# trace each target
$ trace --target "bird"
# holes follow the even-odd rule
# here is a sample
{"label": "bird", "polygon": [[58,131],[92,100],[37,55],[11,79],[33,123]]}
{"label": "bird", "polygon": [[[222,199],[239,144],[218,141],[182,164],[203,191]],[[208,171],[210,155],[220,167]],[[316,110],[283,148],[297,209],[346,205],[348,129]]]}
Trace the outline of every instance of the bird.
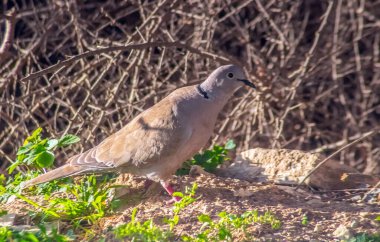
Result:
{"label": "bird", "polygon": [[147,178],[149,180],[160,183],[174,201],[180,201],[179,197],[173,196],[174,190],[169,181],[171,177],[182,165],[185,161],[189,159],[206,145],[212,135],[218,115],[235,91],[244,85],[256,89],[255,84],[247,79],[242,68],[236,65],[231,64],[218,67],[200,84],[178,88],[160,101],[138,115],[118,131],[106,138],[98,145],[68,159],[64,165],[40,175],[26,182],[24,188],[61,178],[92,173],[104,173],[108,172],[127,173]]}

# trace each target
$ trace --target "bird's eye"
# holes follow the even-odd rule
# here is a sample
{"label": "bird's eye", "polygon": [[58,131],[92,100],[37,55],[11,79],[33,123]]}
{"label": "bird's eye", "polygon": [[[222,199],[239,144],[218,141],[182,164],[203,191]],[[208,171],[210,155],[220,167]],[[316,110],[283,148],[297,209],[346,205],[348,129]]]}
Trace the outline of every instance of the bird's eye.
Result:
{"label": "bird's eye", "polygon": [[233,73],[228,73],[227,76],[229,78],[233,78],[234,77]]}

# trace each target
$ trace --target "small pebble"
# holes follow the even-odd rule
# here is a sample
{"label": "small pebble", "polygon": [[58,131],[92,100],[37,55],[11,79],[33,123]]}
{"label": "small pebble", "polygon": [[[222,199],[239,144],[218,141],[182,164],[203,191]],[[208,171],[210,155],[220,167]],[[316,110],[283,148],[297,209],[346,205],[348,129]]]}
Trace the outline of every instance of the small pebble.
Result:
{"label": "small pebble", "polygon": [[337,229],[333,232],[333,236],[342,240],[347,240],[351,238],[352,236],[351,232],[345,225],[341,224],[342,225],[339,225]]}
{"label": "small pebble", "polygon": [[350,228],[354,228],[358,227],[359,224],[357,220],[353,220],[353,222],[352,220],[349,226]]}
{"label": "small pebble", "polygon": [[317,223],[314,228],[314,232],[318,233],[322,231],[322,225],[319,223]]}

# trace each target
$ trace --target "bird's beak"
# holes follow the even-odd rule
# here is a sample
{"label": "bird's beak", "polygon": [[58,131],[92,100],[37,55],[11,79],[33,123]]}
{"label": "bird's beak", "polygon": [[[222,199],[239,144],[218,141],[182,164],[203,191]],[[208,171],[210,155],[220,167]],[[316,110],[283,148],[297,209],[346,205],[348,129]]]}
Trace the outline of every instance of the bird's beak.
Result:
{"label": "bird's beak", "polygon": [[246,85],[256,90],[256,86],[251,82],[245,79],[237,79],[237,80],[242,82]]}

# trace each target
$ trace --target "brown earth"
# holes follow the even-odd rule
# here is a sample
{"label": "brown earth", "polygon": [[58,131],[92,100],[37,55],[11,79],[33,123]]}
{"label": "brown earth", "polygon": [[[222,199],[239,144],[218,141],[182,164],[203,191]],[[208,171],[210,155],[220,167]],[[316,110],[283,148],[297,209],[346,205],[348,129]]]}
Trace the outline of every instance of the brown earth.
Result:
{"label": "brown earth", "polygon": [[[241,214],[248,210],[256,210],[260,212],[271,211],[282,223],[280,230],[274,230],[268,225],[253,224],[249,229],[252,233],[252,238],[242,238],[237,240],[280,241],[341,241],[332,234],[340,225],[344,225],[350,230],[351,234],[355,234],[364,232],[370,234],[380,231],[380,223],[375,222],[374,218],[380,214],[380,208],[377,204],[372,205],[350,201],[346,197],[352,197],[352,194],[337,193],[319,194],[303,189],[296,192],[291,187],[272,184],[256,184],[234,179],[200,175],[196,177],[176,177],[172,180],[178,190],[184,190],[186,186],[190,187],[195,181],[198,185],[197,195],[199,199],[180,212],[180,220],[174,231],[177,235],[194,234],[201,226],[197,219],[198,215],[205,213],[216,219],[219,212],[223,211],[236,214]],[[170,198],[161,188],[155,187],[148,192],[144,191],[144,180],[140,179],[128,179],[124,182],[128,187],[122,197],[123,204],[116,214],[104,218],[99,222],[100,227],[92,230],[100,235],[109,234],[109,240],[113,240],[107,229],[130,221],[130,217],[133,209],[138,207],[137,220],[142,221],[153,219],[154,223],[163,229],[167,229],[168,225],[163,223],[163,218],[173,216],[172,205],[167,202]],[[26,214],[26,205],[18,201],[7,206],[8,213]],[[303,215],[308,216],[308,223],[305,227],[301,223]],[[20,216],[17,223],[22,224],[27,223],[24,216]],[[243,197],[233,195],[238,189]]]}

